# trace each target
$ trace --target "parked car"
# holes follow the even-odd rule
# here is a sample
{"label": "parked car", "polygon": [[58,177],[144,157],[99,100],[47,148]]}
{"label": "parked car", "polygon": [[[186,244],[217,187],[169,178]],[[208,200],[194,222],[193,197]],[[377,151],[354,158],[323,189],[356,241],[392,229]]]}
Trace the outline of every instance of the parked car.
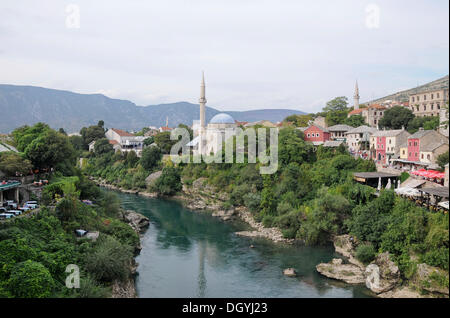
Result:
{"label": "parked car", "polygon": [[36,205],[39,203],[36,201],[26,201],[25,204],[32,204]]}
{"label": "parked car", "polygon": [[25,204],[24,207],[27,207],[31,209],[35,209],[39,207],[37,204]]}
{"label": "parked car", "polygon": [[0,207],[0,213],[6,213],[7,211],[8,210],[4,207]]}
{"label": "parked car", "polygon": [[14,217],[15,216],[14,214],[6,213],[0,213],[0,219],[9,219]]}
{"label": "parked car", "polygon": [[18,210],[10,210],[6,213],[11,214],[15,214],[13,215],[17,216],[22,214],[22,211]]}
{"label": "parked car", "polygon": [[21,206],[23,207],[19,207],[19,211],[20,210],[24,212],[31,210],[31,208],[26,206]]}

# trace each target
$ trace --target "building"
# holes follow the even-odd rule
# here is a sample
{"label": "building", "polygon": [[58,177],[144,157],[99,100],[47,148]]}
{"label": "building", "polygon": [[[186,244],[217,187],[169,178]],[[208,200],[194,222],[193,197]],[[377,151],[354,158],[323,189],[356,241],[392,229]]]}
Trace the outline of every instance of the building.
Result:
{"label": "building", "polygon": [[449,100],[449,96],[448,87],[434,90],[417,92],[409,96],[409,104],[411,109],[415,115],[420,117],[429,116],[440,116],[440,111],[443,107]]}
{"label": "building", "polygon": [[351,153],[357,153],[363,150],[369,150],[370,146],[370,136],[374,133],[379,131],[375,128],[363,125],[350,130],[345,133],[346,141],[348,148]]}
{"label": "building", "polygon": [[214,116],[210,121],[206,127],[205,122],[205,106],[206,102],[204,73],[202,77],[200,96],[199,102],[200,106],[200,120],[194,122],[192,127],[194,136],[193,140],[186,145],[192,147],[194,155],[206,155],[215,154],[222,149],[223,145],[227,138],[235,135],[238,126],[235,120],[229,115],[225,113],[220,113]]}
{"label": "building", "polygon": [[380,120],[384,115],[384,113],[387,108],[384,106],[377,104],[374,104],[370,105],[366,108],[354,109],[353,111],[349,112],[348,117],[350,117],[354,115],[361,115],[365,120],[366,124],[367,124],[371,127],[378,127],[379,122]]}
{"label": "building", "polygon": [[309,124],[316,125],[317,125],[321,127],[327,128],[328,126],[326,122],[326,118],[322,116],[316,116],[318,117],[314,118],[313,122]]}
{"label": "building", "polygon": [[307,141],[311,142],[315,145],[319,145],[324,143],[329,140],[331,135],[328,129],[320,126],[318,125],[313,124],[303,130],[304,134],[304,138],[306,142]]}
{"label": "building", "polygon": [[330,139],[332,140],[336,140],[345,141],[346,139],[346,133],[354,128],[354,127],[347,125],[335,125],[327,128],[330,133]]}
{"label": "building", "polygon": [[173,129],[169,127],[168,124],[168,117],[166,117],[166,124],[165,126],[161,126],[159,129],[159,132],[165,132],[170,131]]}
{"label": "building", "polygon": [[424,131],[422,127],[420,130],[409,137],[407,141],[408,151],[408,156],[407,161],[412,162],[419,162],[423,164],[431,165],[436,163],[437,157],[443,153],[449,150],[449,139],[443,135],[436,131],[432,130],[425,130]]}
{"label": "building", "polygon": [[115,150],[119,150],[123,153],[131,151],[136,151],[134,152],[140,157],[144,146],[144,142],[145,136],[136,136],[125,131],[114,128],[110,128],[105,134],[106,137],[110,142]]}
{"label": "building", "polygon": [[370,142],[371,158],[376,161],[383,164],[389,164],[391,161],[391,159],[396,159],[400,158],[401,146],[406,143],[407,140],[410,135],[406,130],[402,129],[400,130],[393,130],[379,131],[373,134],[370,138]]}

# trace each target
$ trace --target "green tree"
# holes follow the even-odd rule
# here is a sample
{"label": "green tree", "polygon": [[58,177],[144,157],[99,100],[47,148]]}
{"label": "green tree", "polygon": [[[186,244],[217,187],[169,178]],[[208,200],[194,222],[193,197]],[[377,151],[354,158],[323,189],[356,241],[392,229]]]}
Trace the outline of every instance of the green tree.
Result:
{"label": "green tree", "polygon": [[154,184],[153,189],[159,193],[165,195],[172,195],[181,190],[182,187],[180,173],[178,169],[174,167],[164,167],[161,176],[156,180]]}
{"label": "green tree", "polygon": [[340,124],[344,124],[347,119],[348,111],[349,110],[336,110],[334,111],[329,111],[326,116],[325,119],[328,126],[331,126]]}
{"label": "green tree", "polygon": [[161,151],[160,151],[159,147],[153,146],[149,147],[144,148],[140,161],[141,166],[145,169],[149,171],[150,171],[157,166],[162,157]]}
{"label": "green tree", "polygon": [[0,170],[4,172],[8,176],[15,176],[16,172],[20,174],[27,174],[32,168],[32,163],[28,160],[23,158],[20,154],[12,152],[5,152],[0,154]]}
{"label": "green tree", "polygon": [[80,152],[84,150],[84,144],[83,139],[81,136],[75,135],[71,135],[73,136],[69,136],[69,140],[73,147],[76,151]]}
{"label": "green tree", "polygon": [[347,111],[348,101],[347,97],[343,96],[339,97],[337,97],[332,100],[328,102],[327,101],[326,107],[323,108],[323,111],[326,112],[346,111]]}
{"label": "green tree", "polygon": [[105,138],[105,131],[102,125],[104,124],[103,121],[99,121],[98,125],[94,125],[89,127],[83,127],[80,131],[80,135],[82,136],[84,144],[85,149],[87,149],[89,144],[93,141],[103,138]]}
{"label": "green tree", "polygon": [[394,107],[387,109],[384,113],[383,117],[380,119],[379,124],[380,128],[393,129],[401,129],[402,127],[407,128],[410,122],[410,121],[414,119],[414,115],[410,109],[400,106],[394,106]]}
{"label": "green tree", "polygon": [[67,171],[68,167],[72,168],[75,163],[76,153],[67,136],[61,134],[53,130],[47,130],[28,144],[25,149],[25,155],[33,164],[36,168],[48,168],[53,167],[58,168],[58,167]]}
{"label": "green tree", "polygon": [[13,270],[7,284],[11,292],[15,297],[22,298],[45,298],[50,296],[53,290],[55,283],[48,269],[40,263],[30,260],[28,260],[16,265]]}
{"label": "green tree", "polygon": [[437,163],[441,168],[441,169],[445,169],[445,165],[449,163],[449,151],[446,152],[438,156],[436,161]]}
{"label": "green tree", "polygon": [[177,141],[173,140],[170,139],[170,132],[163,132],[154,136],[155,141],[158,146],[161,150],[163,154],[169,154],[172,147]]}
{"label": "green tree", "polygon": [[364,117],[360,115],[353,115],[345,119],[344,124],[354,127],[358,127],[366,124]]}
{"label": "green tree", "polygon": [[113,146],[109,143],[109,140],[105,138],[101,138],[96,141],[94,145],[94,151],[96,155],[111,154],[114,152]]}

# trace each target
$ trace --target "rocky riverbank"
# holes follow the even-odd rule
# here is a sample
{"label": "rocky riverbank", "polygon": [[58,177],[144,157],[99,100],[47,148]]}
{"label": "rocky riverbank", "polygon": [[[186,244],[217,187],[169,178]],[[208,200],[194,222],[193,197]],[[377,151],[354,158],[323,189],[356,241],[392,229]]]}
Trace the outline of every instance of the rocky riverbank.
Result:
{"label": "rocky riverbank", "polygon": [[[113,282],[112,289],[112,298],[136,298],[137,294],[135,286],[135,278],[137,274],[137,268],[138,264],[133,257],[130,263],[130,271],[131,275],[127,280],[123,281],[117,280]],[[121,219],[129,225],[139,235],[140,239],[142,235],[148,228],[150,223],[148,218],[139,213],[129,210],[125,210],[127,211],[122,211]],[[135,248],[135,256],[137,256],[142,248],[140,242]]]}
{"label": "rocky riverbank", "polygon": [[333,242],[336,252],[344,256],[346,259],[334,259],[328,263],[321,263],[316,266],[316,270],[323,275],[330,278],[343,281],[349,284],[365,284],[367,288],[382,298],[413,298],[436,297],[448,297],[449,293],[448,287],[446,288],[439,285],[438,280],[448,279],[448,274],[437,268],[422,264],[417,264],[417,272],[411,280],[408,285],[400,283],[400,270],[390,258],[389,253],[380,253],[371,263],[366,266],[360,262],[355,257],[355,248],[357,244],[350,235],[342,235],[334,238]]}
{"label": "rocky riverbank", "polygon": [[245,222],[251,226],[252,230],[246,231],[236,232],[236,235],[255,238],[265,238],[277,242],[289,243],[290,244],[295,241],[291,239],[286,239],[278,228],[265,228],[262,223],[256,221],[249,210],[242,206],[237,207],[229,206],[225,203],[229,200],[228,194],[219,192],[208,184],[206,178],[199,178],[193,182],[191,186],[183,185],[183,193],[173,198],[183,202],[183,203],[187,208],[197,211],[206,210],[213,211],[212,215],[225,221],[240,220]]}

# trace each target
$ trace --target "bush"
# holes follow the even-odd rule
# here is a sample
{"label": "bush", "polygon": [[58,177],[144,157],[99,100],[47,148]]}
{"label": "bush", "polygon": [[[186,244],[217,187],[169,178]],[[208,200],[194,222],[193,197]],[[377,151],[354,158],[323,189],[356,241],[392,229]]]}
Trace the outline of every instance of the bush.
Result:
{"label": "bush", "polygon": [[38,262],[27,260],[27,261],[17,264],[12,271],[8,284],[9,289],[15,297],[24,298],[45,298],[50,296],[55,285],[53,278],[47,268]]}
{"label": "bush", "polygon": [[182,187],[181,182],[180,174],[177,168],[171,167],[165,167],[162,171],[161,175],[155,182],[151,190],[152,190],[164,195],[172,195],[181,190]]}
{"label": "bush", "polygon": [[369,244],[362,244],[357,247],[356,251],[356,255],[355,255],[358,260],[365,264],[368,264],[375,259],[376,252],[373,246]]}
{"label": "bush", "polygon": [[86,258],[86,270],[93,275],[95,279],[105,282],[111,282],[117,279],[122,280],[126,279],[130,273],[129,266],[132,256],[130,249],[110,236],[102,236],[98,240],[95,248]]}

